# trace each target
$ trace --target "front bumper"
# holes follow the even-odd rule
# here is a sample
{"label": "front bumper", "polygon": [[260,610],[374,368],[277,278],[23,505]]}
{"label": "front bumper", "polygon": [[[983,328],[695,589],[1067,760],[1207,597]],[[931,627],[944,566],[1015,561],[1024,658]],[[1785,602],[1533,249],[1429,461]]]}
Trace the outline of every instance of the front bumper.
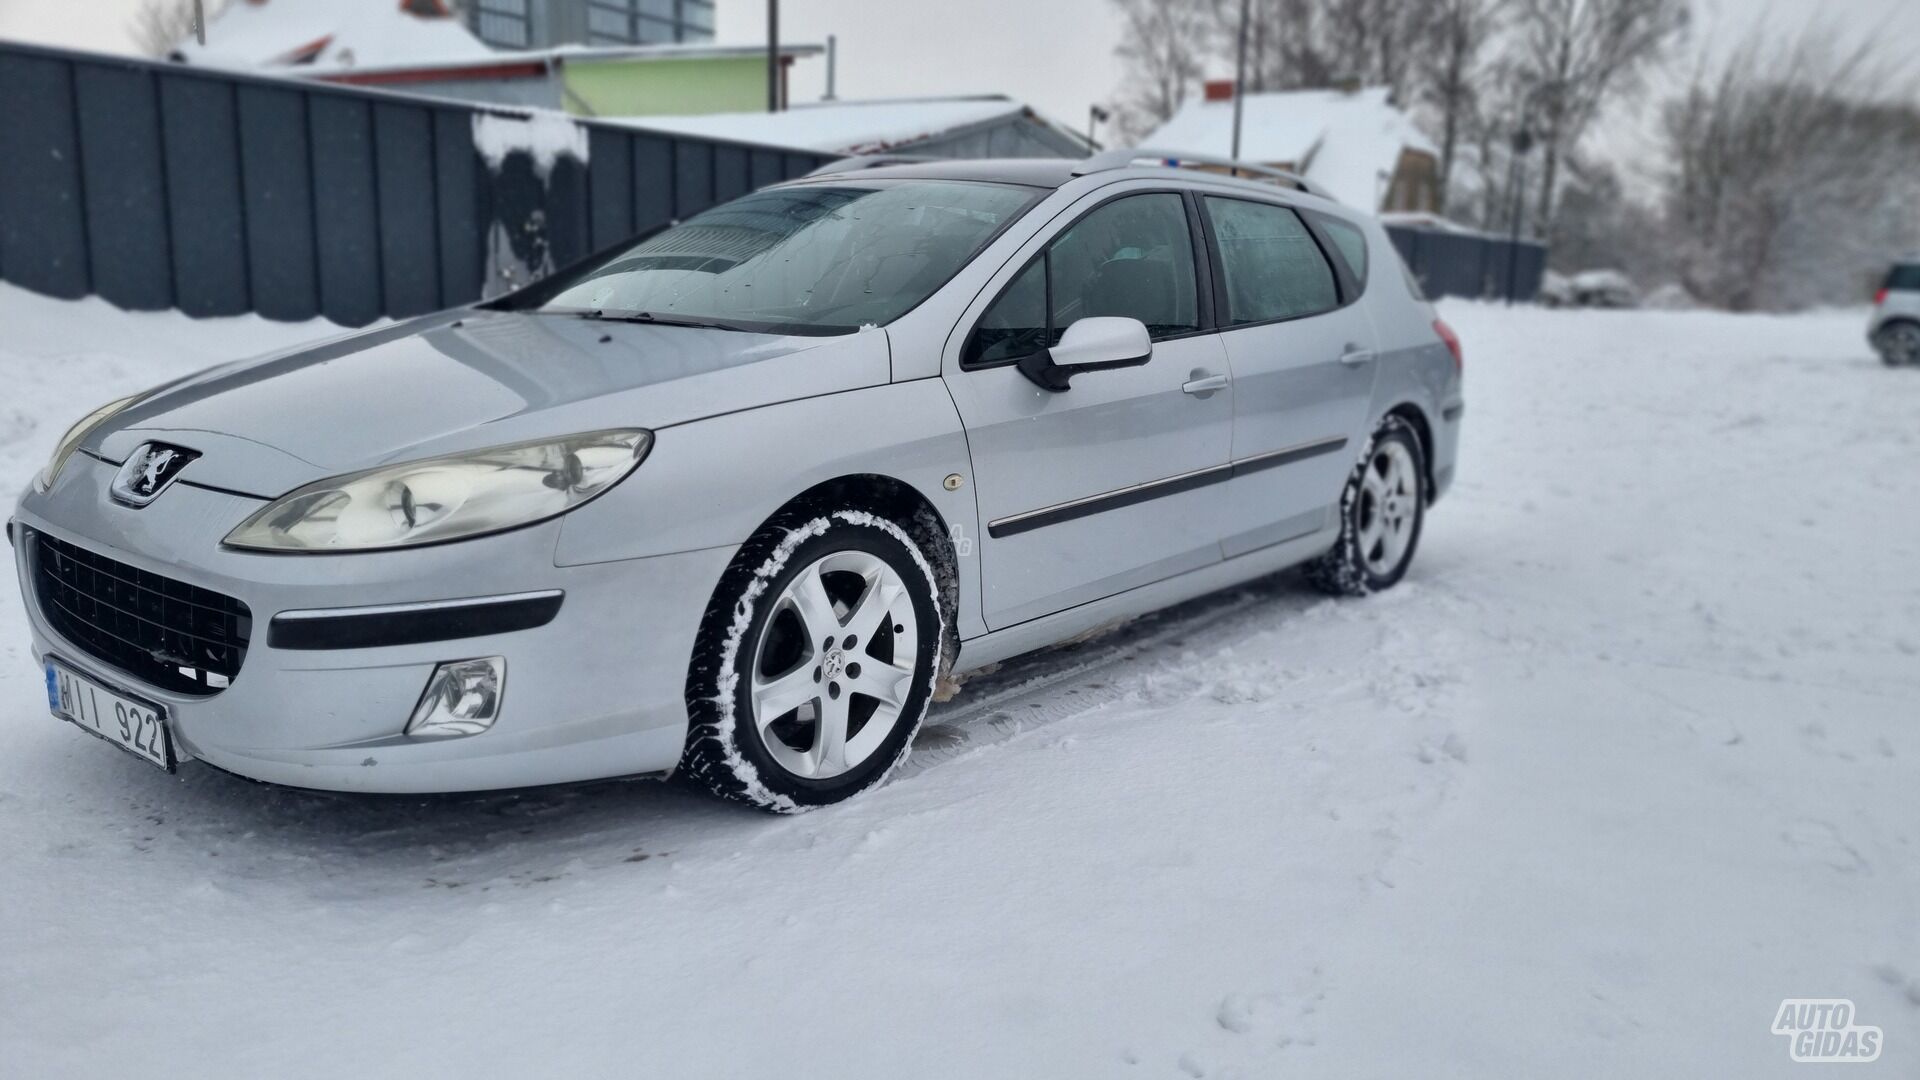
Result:
{"label": "front bumper", "polygon": [[[148,508],[127,509],[106,497],[114,467],[76,454],[51,493],[28,492],[16,512],[17,523],[122,562],[238,598],[252,610],[253,627],[245,663],[227,688],[206,698],[169,693],[99,660],[55,632],[39,609],[28,543],[16,547],[16,561],[37,660],[50,656],[166,707],[178,754],[251,778],[309,789],[413,793],[509,788],[671,771],[680,758],[686,732],[685,679],[699,621],[733,548],[565,567],[553,564],[559,520],[493,536],[412,550],[344,555],[270,555],[221,549],[224,534],[262,504],[251,498],[177,483]],[[269,644],[268,625],[281,612],[394,605],[548,591],[565,593],[558,615],[543,626],[484,636],[371,647],[281,649]],[[415,739],[402,732],[434,668],[442,661],[496,655],[508,658],[501,714],[489,731],[462,738]]]}

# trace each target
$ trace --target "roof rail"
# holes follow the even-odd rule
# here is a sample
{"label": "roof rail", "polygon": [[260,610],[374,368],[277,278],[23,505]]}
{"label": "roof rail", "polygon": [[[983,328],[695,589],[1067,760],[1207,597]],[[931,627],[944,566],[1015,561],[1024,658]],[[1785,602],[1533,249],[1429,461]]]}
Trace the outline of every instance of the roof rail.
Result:
{"label": "roof rail", "polygon": [[825,176],[893,165],[926,163],[937,159],[918,155],[854,155],[830,162],[806,174],[807,177]]}
{"label": "roof rail", "polygon": [[1282,182],[1308,194],[1338,202],[1330,192],[1296,173],[1250,162],[1201,154],[1145,148],[1124,148],[1104,152],[1087,158],[1074,169],[1074,175],[1078,176],[1147,164],[1164,167],[1204,166],[1249,174],[1254,178]]}

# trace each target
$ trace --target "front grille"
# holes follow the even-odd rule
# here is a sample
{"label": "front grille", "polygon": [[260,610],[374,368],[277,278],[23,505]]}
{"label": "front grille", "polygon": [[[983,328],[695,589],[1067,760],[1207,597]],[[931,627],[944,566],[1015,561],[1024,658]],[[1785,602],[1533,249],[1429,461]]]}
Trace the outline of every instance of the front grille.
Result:
{"label": "front grille", "polygon": [[251,629],[250,609],[236,599],[130,566],[35,531],[32,535],[35,588],[41,611],[55,631],[92,655],[160,689],[191,695],[212,695],[226,687],[241,669]]}

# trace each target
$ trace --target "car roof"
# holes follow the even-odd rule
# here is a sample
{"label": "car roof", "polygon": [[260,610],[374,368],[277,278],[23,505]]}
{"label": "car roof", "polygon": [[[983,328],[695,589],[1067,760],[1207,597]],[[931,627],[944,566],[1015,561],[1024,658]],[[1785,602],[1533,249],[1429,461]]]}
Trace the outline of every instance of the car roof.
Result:
{"label": "car roof", "polygon": [[930,179],[967,180],[1006,183],[1051,189],[1062,186],[1073,178],[1073,171],[1081,162],[1067,159],[1036,159],[966,159],[911,161],[884,164],[800,178],[794,183],[841,180],[855,177],[877,179]]}

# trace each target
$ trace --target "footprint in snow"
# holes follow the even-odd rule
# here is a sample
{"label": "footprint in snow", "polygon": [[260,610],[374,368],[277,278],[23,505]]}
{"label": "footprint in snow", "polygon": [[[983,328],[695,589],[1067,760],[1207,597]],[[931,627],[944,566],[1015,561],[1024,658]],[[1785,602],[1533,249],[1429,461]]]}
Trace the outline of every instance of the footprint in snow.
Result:
{"label": "footprint in snow", "polygon": [[1858,850],[1848,843],[1831,824],[1813,819],[1802,819],[1790,825],[1782,834],[1782,839],[1790,846],[1801,850],[1838,872],[1847,873],[1871,873],[1871,866]]}
{"label": "footprint in snow", "polygon": [[1908,1004],[1920,1009],[1920,979],[1907,979],[1900,969],[1891,964],[1881,964],[1874,969],[1875,973],[1881,980],[1894,989],[1901,991]]}
{"label": "footprint in snow", "polygon": [[1258,1035],[1274,1030],[1284,1018],[1281,1003],[1271,996],[1231,993],[1222,1000],[1216,1013],[1216,1021],[1223,1030],[1237,1034]]}
{"label": "footprint in snow", "polygon": [[1467,759],[1467,746],[1457,733],[1449,733],[1437,747],[1430,744],[1423,744],[1417,752],[1418,760],[1424,764],[1435,764],[1443,756],[1464,764]]}

